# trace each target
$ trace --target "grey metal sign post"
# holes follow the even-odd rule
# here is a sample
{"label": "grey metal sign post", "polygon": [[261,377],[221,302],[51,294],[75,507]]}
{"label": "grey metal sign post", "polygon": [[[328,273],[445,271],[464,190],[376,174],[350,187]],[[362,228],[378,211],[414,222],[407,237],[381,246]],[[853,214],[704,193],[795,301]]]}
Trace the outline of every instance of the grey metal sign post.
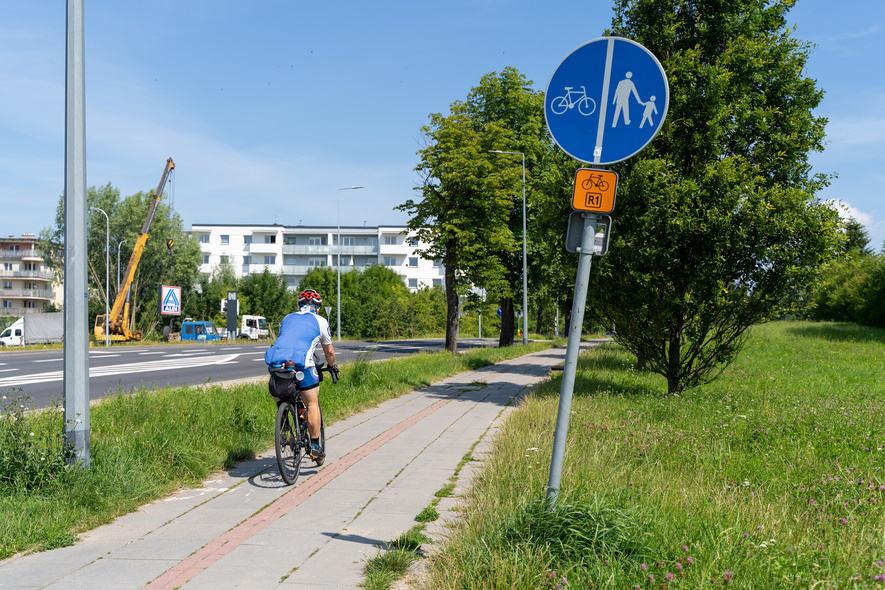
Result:
{"label": "grey metal sign post", "polygon": [[596,214],[585,214],[583,218],[583,229],[579,257],[566,356],[562,380],[552,456],[546,496],[550,502],[555,502],[559,491],[572,401],[585,307],[593,254],[595,250],[596,222]]}

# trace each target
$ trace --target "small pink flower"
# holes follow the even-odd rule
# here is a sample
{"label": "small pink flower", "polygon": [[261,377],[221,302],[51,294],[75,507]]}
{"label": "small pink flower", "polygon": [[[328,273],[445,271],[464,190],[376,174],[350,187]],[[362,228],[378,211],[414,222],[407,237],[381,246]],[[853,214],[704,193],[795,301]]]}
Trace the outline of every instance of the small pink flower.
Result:
{"label": "small pink flower", "polygon": [[681,562],[676,562],[675,567],[678,570],[682,570],[682,566]]}
{"label": "small pink flower", "polygon": [[668,581],[672,581],[675,577],[676,576],[672,573],[668,572],[665,577]]}
{"label": "small pink flower", "polygon": [[688,549],[689,549],[687,545],[683,545],[682,548],[683,551],[688,551]]}
{"label": "small pink flower", "polygon": [[654,575],[652,574],[648,574],[648,578],[650,582],[654,582]]}
{"label": "small pink flower", "polygon": [[692,565],[694,562],[693,558],[689,557],[686,560],[687,565]]}
{"label": "small pink flower", "polygon": [[847,518],[842,518],[840,522],[844,525],[848,524],[848,522]]}
{"label": "small pink flower", "polygon": [[644,563],[643,562],[640,566],[640,569],[644,571],[647,570],[647,565]]}

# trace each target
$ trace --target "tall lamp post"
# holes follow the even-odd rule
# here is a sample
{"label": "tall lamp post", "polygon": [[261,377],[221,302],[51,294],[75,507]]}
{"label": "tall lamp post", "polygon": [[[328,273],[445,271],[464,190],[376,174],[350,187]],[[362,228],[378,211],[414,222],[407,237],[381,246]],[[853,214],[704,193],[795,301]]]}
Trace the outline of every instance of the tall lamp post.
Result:
{"label": "tall lamp post", "polygon": [[343,190],[352,190],[365,188],[362,186],[351,186],[351,187],[338,188],[338,210],[337,247],[337,313],[336,317],[337,323],[337,341],[341,341],[341,286],[340,279],[341,275],[340,268],[341,241],[340,222],[340,192]]}
{"label": "tall lamp post", "polygon": [[522,218],[523,226],[523,285],[523,334],[522,339],[523,345],[527,345],[528,341],[528,320],[527,289],[527,238],[526,215],[525,176],[525,154],[521,152],[515,152],[496,150],[488,150],[492,153],[511,155],[520,155],[522,158],[522,209],[523,214]]}
{"label": "tall lamp post", "polygon": [[120,282],[120,256],[121,248],[122,244],[126,242],[126,240],[117,241],[115,240],[117,247],[117,291],[119,294]]}
{"label": "tall lamp post", "polygon": [[99,207],[90,207],[91,210],[95,210],[101,212],[106,218],[106,274],[105,289],[106,311],[104,318],[105,346],[109,346],[109,334],[108,330],[109,314],[108,285],[109,287],[109,219],[107,213]]}

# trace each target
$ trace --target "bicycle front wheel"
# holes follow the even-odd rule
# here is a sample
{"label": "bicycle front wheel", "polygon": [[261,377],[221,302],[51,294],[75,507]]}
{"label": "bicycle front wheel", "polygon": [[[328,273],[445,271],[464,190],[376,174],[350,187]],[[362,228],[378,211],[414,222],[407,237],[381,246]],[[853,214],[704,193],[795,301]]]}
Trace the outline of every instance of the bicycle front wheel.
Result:
{"label": "bicycle front wheel", "polygon": [[284,402],[279,405],[276,419],[275,432],[275,445],[277,461],[280,473],[284,481],[289,485],[294,484],[299,476],[303,449],[300,440],[300,425],[293,406],[289,402]]}

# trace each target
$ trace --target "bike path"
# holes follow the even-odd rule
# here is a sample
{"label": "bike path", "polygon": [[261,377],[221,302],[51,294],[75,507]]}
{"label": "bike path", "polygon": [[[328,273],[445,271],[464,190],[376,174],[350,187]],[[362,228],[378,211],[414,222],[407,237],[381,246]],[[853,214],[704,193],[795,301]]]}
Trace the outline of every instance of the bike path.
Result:
{"label": "bike path", "polygon": [[[447,484],[463,457],[478,443],[471,456],[481,459],[497,428],[513,407],[515,400],[549,375],[550,367],[563,362],[565,347],[536,353],[454,376],[326,427],[328,459],[320,469],[305,462],[296,486],[286,486],[278,473],[273,450],[208,479],[200,488],[184,490],[82,535],[77,545],[0,561],[1,589],[165,589],[180,588],[331,589],[356,588],[362,581],[365,561],[379,553],[379,548],[417,524],[413,518],[435,499],[435,493]],[[442,519],[426,528],[437,541],[445,535],[445,521],[456,516],[450,509],[459,499],[447,497],[437,507]],[[480,464],[471,461],[463,468],[456,492],[463,491]]]}

